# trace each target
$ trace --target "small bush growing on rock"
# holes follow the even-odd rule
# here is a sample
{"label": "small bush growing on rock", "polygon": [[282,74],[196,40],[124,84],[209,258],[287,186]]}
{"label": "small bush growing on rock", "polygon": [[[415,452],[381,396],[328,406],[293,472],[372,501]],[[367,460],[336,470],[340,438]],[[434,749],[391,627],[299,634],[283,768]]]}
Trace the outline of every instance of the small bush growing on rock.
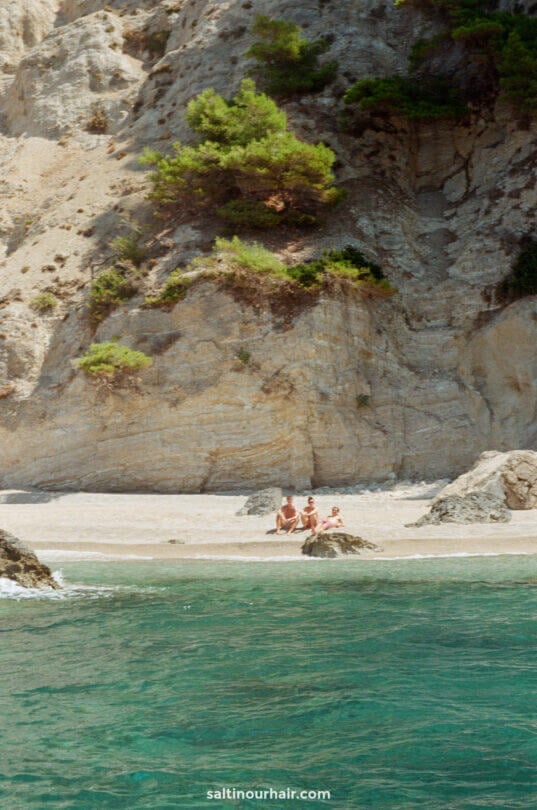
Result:
{"label": "small bush growing on rock", "polygon": [[127,379],[152,364],[152,359],[142,352],[133,350],[116,342],[92,343],[87,352],[78,362],[78,367],[88,375],[95,378],[101,378],[110,382],[119,382],[123,379]]}
{"label": "small bush growing on rock", "polygon": [[225,269],[245,269],[257,273],[268,273],[274,275],[285,275],[286,265],[272,252],[256,242],[246,243],[235,236],[230,240],[216,238],[213,262],[224,265]]}
{"label": "small bush growing on rock", "polygon": [[302,37],[300,27],[284,20],[272,19],[265,15],[258,15],[252,28],[252,32],[258,39],[244,55],[255,58],[257,64],[252,72],[271,96],[289,96],[304,93],[315,93],[321,90],[337,76],[338,61],[330,61],[323,64],[319,63],[319,57],[328,50],[329,44],[325,39],[309,40]]}
{"label": "small bush growing on rock", "polygon": [[363,110],[378,114],[399,114],[410,119],[460,119],[468,113],[468,108],[456,88],[450,86],[446,80],[439,78],[433,78],[422,80],[399,76],[393,76],[387,78],[365,79],[357,82],[348,90],[344,97],[345,104],[358,103]]}
{"label": "small bush growing on rock", "polygon": [[250,363],[251,356],[250,352],[249,352],[243,348],[240,348],[237,353],[237,357],[240,362],[244,365],[248,365],[249,361]]}
{"label": "small bush growing on rock", "polygon": [[116,268],[111,268],[100,272],[91,284],[89,296],[90,310],[90,318],[94,324],[101,321],[117,306],[128,300],[138,293],[139,285],[137,279],[132,275],[127,275],[122,271]]}
{"label": "small bush growing on rock", "polygon": [[347,246],[341,250],[327,251],[318,259],[296,266],[287,265],[272,252],[257,242],[245,242],[235,235],[232,239],[216,238],[212,255],[196,257],[185,270],[197,272],[197,276],[191,275],[186,276],[181,269],[175,270],[158,296],[145,299],[144,307],[165,307],[173,304],[184,297],[188,288],[198,278],[220,277],[228,281],[251,278],[257,276],[288,282],[295,287],[308,288],[314,294],[335,279],[343,279],[367,293],[381,297],[392,295],[395,291],[377,264],[368,261],[354,246]]}
{"label": "small bush growing on rock", "polygon": [[343,278],[357,285],[366,286],[389,295],[396,291],[391,286],[378,265],[367,261],[361,252],[350,244],[341,250],[326,251],[320,258],[308,263],[286,268],[287,275],[303,286],[309,287],[318,285],[328,276]]}
{"label": "small bush growing on rock", "polygon": [[146,297],[143,304],[147,308],[170,307],[184,298],[188,289],[194,280],[190,277],[185,277],[182,269],[178,268],[171,273],[158,296]]}
{"label": "small bush growing on rock", "polygon": [[86,123],[85,130],[93,134],[105,134],[108,130],[108,124],[109,126],[107,111],[101,106],[95,107]]}
{"label": "small bush growing on rock", "polygon": [[203,141],[196,146],[175,145],[175,154],[169,155],[147,151],[141,161],[156,168],[151,177],[153,187],[150,197],[160,203],[170,203],[194,212],[205,209],[214,210],[237,227],[242,224],[247,227],[295,221],[303,217],[309,222],[315,219],[322,207],[338,201],[341,194],[333,185],[332,165],[335,159],[334,153],[323,144],[312,145],[299,140],[287,130],[286,116],[268,96],[256,92],[254,82],[245,79],[233,100],[226,100],[209,88],[188,104],[186,120]]}
{"label": "small bush growing on rock", "polygon": [[354,246],[347,246],[341,250],[327,251],[318,259],[300,265],[290,266],[281,261],[276,255],[258,243],[245,243],[236,236],[231,240],[217,238],[213,257],[196,259],[192,264],[210,268],[219,267],[223,270],[245,270],[255,273],[288,279],[304,287],[318,286],[329,277],[345,278],[355,284],[377,287],[389,295],[395,291],[384,276],[379,266],[367,260]]}
{"label": "small bush growing on rock", "polygon": [[30,301],[29,307],[40,314],[44,314],[55,309],[58,303],[58,300],[54,294],[50,292],[42,292]]}
{"label": "small bush growing on rock", "polygon": [[136,231],[131,235],[118,236],[112,241],[111,246],[117,253],[118,259],[132,262],[137,268],[143,263],[147,256],[147,251],[141,243],[141,234]]}

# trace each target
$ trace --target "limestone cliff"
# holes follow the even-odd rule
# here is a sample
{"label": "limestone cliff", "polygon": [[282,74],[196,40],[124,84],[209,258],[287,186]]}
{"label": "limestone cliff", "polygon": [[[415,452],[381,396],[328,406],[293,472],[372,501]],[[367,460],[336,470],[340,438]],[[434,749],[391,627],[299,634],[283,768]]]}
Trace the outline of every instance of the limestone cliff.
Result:
{"label": "limestone cliff", "polygon": [[[432,25],[418,10],[401,12],[382,0],[324,2],[296,0],[189,0],[7,0],[0,12],[0,184],[0,485],[132,490],[197,491],[268,485],[307,487],[387,478],[452,476],[467,468],[482,450],[536,447],[537,301],[532,297],[499,309],[486,293],[508,273],[521,238],[533,232],[536,214],[536,127],[522,128],[502,104],[464,124],[397,122],[351,134],[338,125],[342,91],[356,78],[404,70],[412,41]],[[337,178],[349,195],[319,229],[288,240],[270,235],[267,244],[285,258],[306,259],[327,248],[353,244],[381,265],[398,293],[380,301],[340,288],[324,293],[314,306],[293,309],[285,317],[266,301],[245,302],[214,281],[199,282],[171,311],[142,309],[140,295],[111,314],[93,335],[86,308],[90,279],[114,256],[110,243],[130,217],[151,235],[155,255],[144,281],[146,293],[159,286],[170,270],[207,250],[219,226],[195,219],[167,228],[155,218],[147,199],[147,174],[137,161],[145,145],[166,150],[172,140],[189,138],[182,118],[187,101],[209,85],[229,97],[245,74],[252,19],[260,12],[297,22],[312,37],[333,34],[330,56],[340,61],[339,79],[323,92],[284,105],[294,130],[306,140],[327,142],[337,154]],[[149,353],[155,361],[135,388],[102,391],[77,371],[75,361],[92,341],[114,339]],[[36,314],[29,305],[38,292],[52,291],[61,303],[51,314]]]}

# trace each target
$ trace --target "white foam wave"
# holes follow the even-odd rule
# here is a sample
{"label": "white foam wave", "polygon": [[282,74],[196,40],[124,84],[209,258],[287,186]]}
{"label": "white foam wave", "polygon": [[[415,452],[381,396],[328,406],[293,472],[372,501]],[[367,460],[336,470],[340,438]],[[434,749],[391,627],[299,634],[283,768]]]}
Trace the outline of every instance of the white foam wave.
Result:
{"label": "white foam wave", "polygon": [[111,596],[118,589],[116,588],[101,586],[89,586],[78,584],[66,584],[61,571],[57,571],[53,573],[54,578],[60,586],[60,589],[54,589],[49,587],[37,588],[26,588],[7,578],[0,577],[0,599],[4,598],[20,600],[23,599],[46,599],[63,600],[75,597],[97,598]]}

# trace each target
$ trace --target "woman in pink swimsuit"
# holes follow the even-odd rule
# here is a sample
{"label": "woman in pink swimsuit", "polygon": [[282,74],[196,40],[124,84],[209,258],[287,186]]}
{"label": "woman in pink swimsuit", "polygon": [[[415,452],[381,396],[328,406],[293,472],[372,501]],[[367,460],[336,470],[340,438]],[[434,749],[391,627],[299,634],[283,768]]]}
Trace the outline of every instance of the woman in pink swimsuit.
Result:
{"label": "woman in pink swimsuit", "polygon": [[339,512],[339,508],[334,506],[332,510],[331,514],[317,524],[313,531],[313,534],[317,535],[330,529],[334,528],[338,528],[345,525],[343,520]]}

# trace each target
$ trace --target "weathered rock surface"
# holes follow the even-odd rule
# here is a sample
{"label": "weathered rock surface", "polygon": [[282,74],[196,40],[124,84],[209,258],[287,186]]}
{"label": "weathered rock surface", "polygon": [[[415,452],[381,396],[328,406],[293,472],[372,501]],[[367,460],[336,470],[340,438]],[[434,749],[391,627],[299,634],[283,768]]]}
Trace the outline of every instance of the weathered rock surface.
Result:
{"label": "weathered rock surface", "polygon": [[247,515],[264,515],[277,512],[281,506],[283,494],[281,488],[276,487],[272,487],[260,491],[249,496],[245,504],[236,514],[240,516]]}
{"label": "weathered rock surface", "polygon": [[408,525],[414,527],[419,527],[427,525],[437,525],[443,523],[456,523],[460,524],[475,523],[494,523],[501,522],[505,523],[511,521],[511,514],[503,500],[493,495],[482,492],[477,492],[464,495],[449,495],[436,500],[431,507],[429,512],[414,523]]}
{"label": "weathered rock surface", "polygon": [[323,558],[334,558],[344,556],[351,554],[359,554],[361,549],[366,549],[380,551],[380,547],[359,537],[342,532],[334,532],[332,533],[321,533],[316,536],[311,536],[307,538],[302,547],[302,553],[308,556]]}
{"label": "weathered rock surface", "polygon": [[[418,10],[376,0],[304,3],[300,0],[267,0],[263,4],[224,0],[2,0],[0,11],[0,194],[0,441],[2,448],[1,486],[128,490],[209,491],[277,485],[299,489],[386,479],[388,475],[435,478],[458,475],[485,449],[536,447],[537,359],[537,300],[534,296],[501,309],[483,296],[510,271],[523,237],[535,233],[537,194],[533,175],[537,152],[537,125],[523,129],[503,105],[463,122],[393,122],[350,134],[333,125],[344,108],[340,97],[350,82],[368,75],[403,73],[413,41],[434,32],[434,25]],[[282,320],[266,300],[251,306],[211,283],[193,288],[171,312],[141,309],[142,295],[160,289],[169,272],[207,249],[215,236],[215,222],[191,220],[155,235],[155,220],[146,199],[147,179],[137,160],[146,145],[166,152],[174,141],[192,137],[184,123],[184,105],[206,86],[230,96],[250,67],[243,54],[251,44],[250,26],[258,11],[301,24],[309,38],[334,35],[328,57],[340,60],[339,79],[323,92],[284,104],[292,126],[303,139],[328,143],[337,154],[337,177],[349,196],[320,229],[280,240],[272,233],[267,242],[286,260],[299,262],[350,243],[381,265],[398,293],[385,301],[340,291],[321,296],[316,306]],[[144,290],[91,332],[86,305],[90,280],[114,258],[112,243],[128,219],[140,223],[155,242],[155,265],[143,268]],[[138,391],[100,393],[75,370],[75,361],[92,342],[115,339],[152,355],[154,361]],[[38,315],[28,306],[37,293],[48,290],[59,300],[52,314]],[[150,53],[132,42],[154,33],[169,34],[160,54]],[[89,119],[98,108],[106,114],[107,132],[87,132]],[[531,502],[533,490],[517,483],[510,489],[512,501]],[[247,365],[236,360],[241,350],[251,358]]]}
{"label": "weathered rock surface", "polygon": [[50,33],[48,37],[26,54],[21,61],[3,106],[10,133],[16,135],[22,134],[46,137],[57,137],[74,129],[84,130],[90,128],[95,115],[100,114],[104,132],[115,132],[124,112],[125,116],[134,100],[129,105],[125,88],[140,81],[141,71],[137,62],[122,52],[123,41],[121,20],[115,15],[104,11],[81,18]]}
{"label": "weathered rock surface", "polygon": [[486,493],[501,501],[510,509],[517,510],[532,509],[537,507],[537,452],[529,450],[517,450],[504,453],[489,451],[482,454],[472,469],[449,484],[436,496],[435,502],[452,495],[463,496],[473,493]]}
{"label": "weathered rock surface", "polygon": [[0,89],[6,78],[13,73],[17,64],[26,51],[38,44],[53,27],[58,8],[58,0],[11,0],[3,0],[0,9],[0,52],[2,60],[0,67]]}
{"label": "weathered rock surface", "polygon": [[47,587],[55,589],[60,588],[59,584],[55,581],[49,568],[38,560],[35,554],[15,537],[7,532],[0,529],[0,577],[7,578],[26,588],[38,588]]}

